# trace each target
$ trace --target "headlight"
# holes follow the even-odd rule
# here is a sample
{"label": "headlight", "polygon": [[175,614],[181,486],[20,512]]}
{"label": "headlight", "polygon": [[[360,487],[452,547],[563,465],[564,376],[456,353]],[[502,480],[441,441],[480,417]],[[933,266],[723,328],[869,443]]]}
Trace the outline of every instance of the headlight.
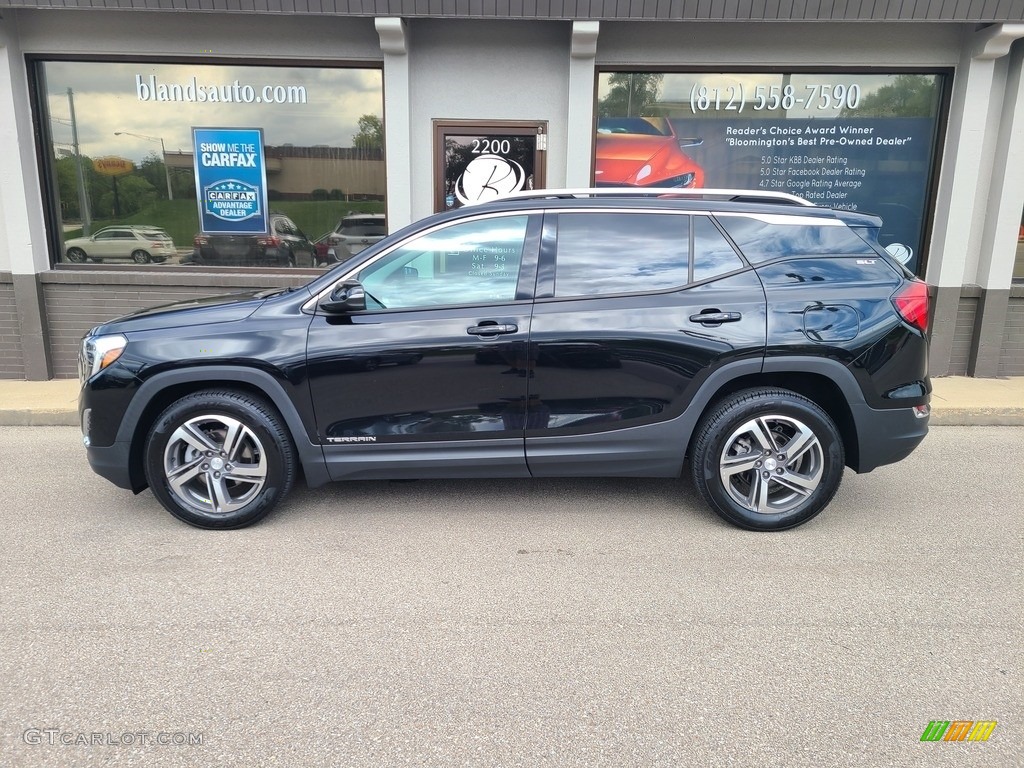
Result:
{"label": "headlight", "polygon": [[695,176],[693,172],[661,180],[657,184],[658,186],[669,187],[688,187],[693,183]]}
{"label": "headlight", "polygon": [[120,334],[100,336],[87,336],[83,338],[79,361],[79,372],[80,380],[83,385],[89,379],[101,370],[109,366],[120,357],[128,342],[126,337]]}

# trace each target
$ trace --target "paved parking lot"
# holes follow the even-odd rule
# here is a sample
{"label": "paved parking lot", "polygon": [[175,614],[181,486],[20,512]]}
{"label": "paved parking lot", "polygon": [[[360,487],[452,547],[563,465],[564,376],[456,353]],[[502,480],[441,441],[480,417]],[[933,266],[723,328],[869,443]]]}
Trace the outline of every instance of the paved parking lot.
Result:
{"label": "paved parking lot", "polygon": [[[135,497],[92,475],[72,427],[0,428],[0,515],[4,531],[0,636],[0,765],[577,766],[1024,766],[1022,600],[1024,427],[937,428],[910,460],[865,476],[848,474],[833,505],[804,528],[780,534],[753,534],[729,527],[701,507],[683,480],[361,482],[295,492],[281,511],[253,529],[205,533],[174,521],[148,493]],[[930,720],[998,720],[985,743],[920,743]]]}

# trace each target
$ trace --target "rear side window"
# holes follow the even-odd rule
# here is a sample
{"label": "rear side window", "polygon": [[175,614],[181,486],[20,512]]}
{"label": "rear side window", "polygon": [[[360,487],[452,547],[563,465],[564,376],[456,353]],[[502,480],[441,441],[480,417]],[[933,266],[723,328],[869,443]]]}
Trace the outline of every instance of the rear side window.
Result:
{"label": "rear side window", "polygon": [[776,259],[802,256],[866,254],[875,254],[868,244],[840,222],[826,224],[793,216],[767,216],[763,217],[723,215],[718,214],[718,221],[751,263],[757,264]]}
{"label": "rear side window", "polygon": [[663,290],[686,285],[689,278],[689,216],[674,214],[640,213],[562,213],[558,215],[556,268],[554,295],[558,297],[602,295]]}
{"label": "rear side window", "polygon": [[694,216],[694,235],[693,280],[697,282],[740,269],[745,266],[727,240],[707,216]]}

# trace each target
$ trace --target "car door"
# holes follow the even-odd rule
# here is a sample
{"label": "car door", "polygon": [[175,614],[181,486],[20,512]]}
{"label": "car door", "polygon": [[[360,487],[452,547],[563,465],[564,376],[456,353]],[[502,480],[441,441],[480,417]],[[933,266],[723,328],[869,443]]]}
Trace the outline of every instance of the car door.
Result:
{"label": "car door", "polygon": [[291,245],[291,249],[295,258],[296,266],[303,267],[309,267],[314,266],[316,260],[315,255],[315,246],[301,229],[291,220],[286,218],[285,220]]}
{"label": "car door", "polygon": [[709,216],[670,211],[574,211],[546,216],[531,339],[526,446],[529,470],[536,476],[607,474],[610,466],[619,475],[673,476],[680,471],[689,433],[697,414],[687,412],[690,400],[708,373],[727,362],[749,360],[751,372],[759,371],[764,352],[766,327],[764,292],[755,274],[739,257]]}
{"label": "car door", "polygon": [[124,256],[122,244],[125,241],[120,238],[121,230],[113,229],[104,229],[94,235],[93,240],[93,244],[90,250],[89,257],[95,260],[102,259],[118,258]]}
{"label": "car door", "polygon": [[366,311],[338,314],[317,309],[308,333],[307,370],[317,429],[333,479],[364,477],[527,476],[523,445],[528,375],[527,350],[541,221],[540,214],[491,214],[463,218],[416,233],[341,278],[359,281],[366,293]]}

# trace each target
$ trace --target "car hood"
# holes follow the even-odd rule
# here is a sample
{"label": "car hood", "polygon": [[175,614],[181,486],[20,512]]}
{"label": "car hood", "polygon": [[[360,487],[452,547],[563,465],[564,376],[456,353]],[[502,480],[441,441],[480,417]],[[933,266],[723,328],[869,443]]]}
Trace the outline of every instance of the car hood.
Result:
{"label": "car hood", "polygon": [[619,134],[617,135],[598,135],[596,142],[596,155],[598,162],[602,160],[627,160],[635,162],[646,161],[663,149],[676,141],[675,137],[669,136],[647,136],[635,134]]}
{"label": "car hood", "polygon": [[[679,165],[688,158],[680,151],[673,137],[656,137],[613,136],[599,138],[595,166],[596,183],[605,185],[614,183],[627,184],[650,184],[667,175],[669,165]],[[646,166],[651,166],[644,180],[637,181],[637,174]]]}
{"label": "car hood", "polygon": [[89,335],[99,335],[107,333],[121,333],[179,326],[241,321],[248,317],[266,301],[267,297],[276,291],[263,290],[189,300],[143,309],[98,326],[91,330]]}

